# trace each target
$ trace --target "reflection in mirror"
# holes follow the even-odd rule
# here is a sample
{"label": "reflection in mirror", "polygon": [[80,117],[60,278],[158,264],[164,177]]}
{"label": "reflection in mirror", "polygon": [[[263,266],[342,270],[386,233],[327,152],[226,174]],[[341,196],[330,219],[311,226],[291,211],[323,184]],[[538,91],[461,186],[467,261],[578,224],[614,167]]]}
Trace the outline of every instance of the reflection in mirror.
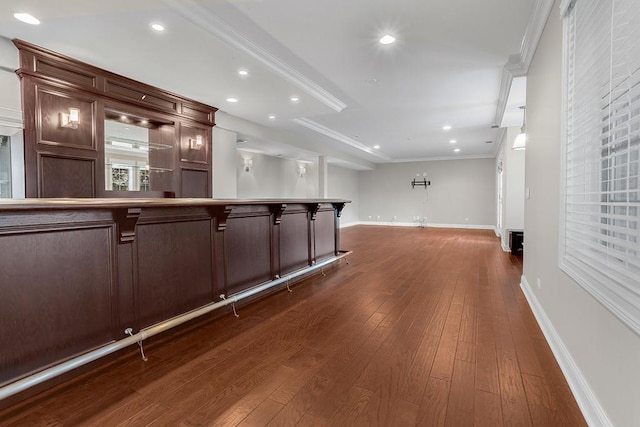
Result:
{"label": "reflection in mirror", "polygon": [[22,128],[18,127],[6,126],[0,125],[0,198],[17,198],[21,199],[25,197],[24,145],[23,132]]}
{"label": "reflection in mirror", "polygon": [[157,190],[153,187],[150,173],[161,173],[170,171],[172,169],[150,165],[150,150],[166,150],[172,146],[152,141],[151,133],[167,126],[157,123],[152,123],[145,119],[129,116],[114,112],[105,112],[105,190],[110,191],[146,191]]}
{"label": "reflection in mirror", "polygon": [[0,198],[12,198],[11,187],[11,154],[10,137],[7,135],[0,135]]}

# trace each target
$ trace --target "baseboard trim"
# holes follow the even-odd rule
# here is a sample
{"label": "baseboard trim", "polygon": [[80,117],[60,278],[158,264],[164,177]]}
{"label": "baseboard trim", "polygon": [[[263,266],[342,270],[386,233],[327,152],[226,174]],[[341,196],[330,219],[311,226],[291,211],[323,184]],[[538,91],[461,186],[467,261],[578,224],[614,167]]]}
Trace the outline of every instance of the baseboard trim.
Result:
{"label": "baseboard trim", "polygon": [[525,276],[523,274],[520,286],[555,357],[579,406],[586,421],[589,426],[594,426],[613,427],[613,423],[609,419],[600,403],[591,389],[586,379],[581,372],[543,308],[529,284]]}
{"label": "baseboard trim", "polygon": [[350,222],[348,223],[340,223],[340,228],[346,228],[354,226],[359,225],[359,222]]}
{"label": "baseboard trim", "polygon": [[[370,225],[383,226],[406,227],[412,227],[419,228],[421,224],[414,222],[390,222],[368,221],[358,221],[341,225],[340,228],[345,228],[356,225]],[[491,225],[456,224],[443,224],[427,223],[425,228],[447,228],[468,229],[472,229],[493,230],[495,233],[495,226]]]}

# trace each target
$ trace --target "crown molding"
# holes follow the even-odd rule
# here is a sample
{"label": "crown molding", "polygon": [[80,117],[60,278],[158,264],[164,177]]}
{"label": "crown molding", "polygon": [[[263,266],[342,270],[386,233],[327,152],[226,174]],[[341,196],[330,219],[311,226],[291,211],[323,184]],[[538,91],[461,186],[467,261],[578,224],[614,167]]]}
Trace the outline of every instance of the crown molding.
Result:
{"label": "crown molding", "polygon": [[562,0],[559,9],[560,7],[560,12],[562,18],[563,16],[563,19],[568,12],[575,4],[577,0]]}
{"label": "crown molding", "polygon": [[436,161],[464,160],[485,159],[491,159],[496,156],[493,154],[487,154],[485,155],[460,155],[450,156],[428,157],[418,158],[400,159],[396,159],[392,160],[392,163],[406,163],[413,162]]}
{"label": "crown molding", "polygon": [[506,106],[508,96],[513,78],[526,75],[536,50],[545,26],[554,4],[554,0],[535,0],[531,18],[528,24],[522,41],[520,53],[510,56],[507,62],[503,68],[500,91],[495,116],[495,124],[499,126],[502,121]]}
{"label": "crown molding", "polygon": [[500,128],[496,137],[496,141],[499,142],[496,146],[494,150],[493,157],[497,157],[501,150],[504,142],[503,140],[507,131],[507,130],[506,126],[505,128]]}
{"label": "crown molding", "polygon": [[528,72],[529,67],[534,55],[543,32],[545,26],[554,4],[554,0],[536,0],[533,11],[532,17],[526,30],[523,39],[520,53],[521,59],[525,73]]}
{"label": "crown molding", "polygon": [[293,122],[338,141],[386,161],[392,161],[391,157],[384,154],[346,136],[325,126],[306,118],[299,118],[297,119],[292,119]]}
{"label": "crown molding", "polygon": [[345,103],[289,65],[272,54],[267,50],[247,38],[218,17],[209,10],[201,6],[199,2],[191,0],[161,0],[179,14],[199,27],[203,30],[216,37],[231,47],[245,54],[258,61],[284,79],[288,81],[330,108],[338,112],[347,107]]}
{"label": "crown molding", "polygon": [[524,76],[526,72],[521,61],[521,54],[516,54],[510,56],[508,61],[503,68],[502,73],[501,83],[496,112],[494,120],[494,124],[500,126],[504,115],[513,79],[516,77]]}
{"label": "crown molding", "polygon": [[22,129],[24,126],[22,114],[21,110],[13,108],[0,106],[0,126]]}

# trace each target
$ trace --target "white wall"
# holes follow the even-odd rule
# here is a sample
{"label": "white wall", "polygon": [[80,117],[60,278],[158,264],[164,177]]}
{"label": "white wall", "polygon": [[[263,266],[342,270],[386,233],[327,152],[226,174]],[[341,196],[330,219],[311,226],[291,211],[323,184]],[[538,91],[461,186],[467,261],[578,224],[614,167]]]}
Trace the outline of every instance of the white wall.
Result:
{"label": "white wall", "polygon": [[[372,171],[359,172],[359,185],[360,193],[359,202],[360,210],[359,215],[360,221],[370,221],[412,223],[414,216],[427,217],[427,223],[447,225],[494,227],[496,222],[495,191],[495,159],[474,159],[472,160],[456,160],[382,164]],[[427,179],[432,182],[426,191],[423,187],[411,188],[411,181],[419,174],[421,179],[423,173],[427,173]]]}
{"label": "white wall", "polygon": [[[556,342],[551,339],[552,346],[557,353],[579,402],[592,425],[603,425],[603,418],[597,419],[598,409],[602,409],[614,426],[640,426],[640,338],[558,268],[560,161],[561,79],[562,61],[562,27],[557,5],[551,14],[527,75],[527,112],[526,184],[530,189],[530,199],[525,200],[525,246],[523,288],[528,289],[534,308],[539,303],[538,314],[550,321],[549,336],[557,338]],[[589,400],[589,391],[593,393],[593,399]],[[535,283],[540,278],[540,289]]]}
{"label": "white wall", "polygon": [[22,128],[22,119],[19,77],[14,72],[19,66],[18,50],[9,39],[0,37],[0,126],[6,126]]}
{"label": "white wall", "polygon": [[215,126],[213,129],[213,147],[212,151],[213,155],[213,198],[219,199],[236,198],[237,194],[236,155],[236,149],[237,133]]}
{"label": "white wall", "polygon": [[525,175],[525,162],[526,150],[514,150],[511,148],[516,137],[520,132],[520,128],[516,127],[511,127],[506,129],[503,136],[497,159],[503,161],[503,173],[502,177],[503,181],[502,193],[503,201],[503,225],[502,229],[498,230],[502,240],[502,245],[505,249],[509,247],[509,237],[508,230],[522,230],[524,226]]}
{"label": "white wall", "polygon": [[359,222],[359,184],[358,171],[328,164],[328,197],[341,199],[352,200],[344,207],[340,221],[341,227]]}
{"label": "white wall", "polygon": [[14,70],[19,67],[19,59],[18,50],[9,39],[0,37],[0,134],[11,136],[11,158],[12,198],[24,198],[25,189],[24,166],[24,147],[22,130],[23,126],[21,105],[20,80]]}
{"label": "white wall", "polygon": [[[306,173],[303,177],[298,175],[297,161],[238,150],[236,155],[237,197],[250,199],[279,198],[318,198],[318,170],[316,164],[305,163]],[[245,171],[244,162],[245,157],[251,158],[253,165],[250,171]]]}

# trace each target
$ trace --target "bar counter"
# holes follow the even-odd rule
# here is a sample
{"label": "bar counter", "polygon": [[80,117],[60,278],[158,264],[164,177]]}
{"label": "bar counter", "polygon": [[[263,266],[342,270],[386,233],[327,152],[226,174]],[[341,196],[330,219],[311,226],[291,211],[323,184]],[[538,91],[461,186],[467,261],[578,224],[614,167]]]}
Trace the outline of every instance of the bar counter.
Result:
{"label": "bar counter", "polygon": [[194,199],[27,199],[23,200],[0,200],[0,373],[0,388],[44,369],[126,338],[128,329],[135,333],[186,313],[225,299],[307,268],[337,255],[340,250],[339,217],[347,201],[337,199],[235,200]]}

